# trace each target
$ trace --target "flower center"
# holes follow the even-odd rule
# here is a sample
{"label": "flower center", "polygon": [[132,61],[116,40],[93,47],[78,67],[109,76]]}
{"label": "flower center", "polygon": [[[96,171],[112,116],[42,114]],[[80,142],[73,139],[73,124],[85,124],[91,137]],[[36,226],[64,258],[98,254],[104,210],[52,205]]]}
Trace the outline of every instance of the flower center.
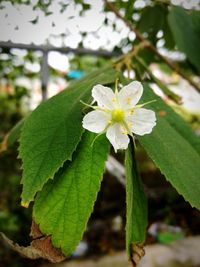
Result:
{"label": "flower center", "polygon": [[111,114],[112,116],[112,121],[117,122],[123,121],[124,117],[124,115],[125,115],[123,110],[121,109],[114,109]]}

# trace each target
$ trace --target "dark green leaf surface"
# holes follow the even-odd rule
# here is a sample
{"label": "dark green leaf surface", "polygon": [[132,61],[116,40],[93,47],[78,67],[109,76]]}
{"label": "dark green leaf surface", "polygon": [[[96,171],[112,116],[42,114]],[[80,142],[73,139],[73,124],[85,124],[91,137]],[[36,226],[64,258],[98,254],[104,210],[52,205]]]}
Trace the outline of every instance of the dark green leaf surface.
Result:
{"label": "dark green leaf surface", "polygon": [[55,176],[54,180],[50,180],[38,194],[35,201],[33,212],[33,216],[43,233],[52,235],[53,246],[61,248],[66,255],[70,255],[75,249],[81,238],[87,222],[92,211],[95,200],[100,187],[101,180],[105,166],[105,162],[108,156],[109,144],[105,137],[106,136],[100,136],[91,148],[91,144],[96,135],[85,131],[85,133],[82,140],[78,147],[77,151],[73,155],[73,162],[67,162],[64,166]]}
{"label": "dark green leaf surface", "polygon": [[[142,32],[152,33],[152,32],[156,33],[161,29],[163,28],[163,25],[166,14],[166,9],[161,5],[156,5],[154,6],[149,6],[145,7],[141,15],[141,17],[138,23],[138,29]],[[159,20],[159,24],[158,22]]]}
{"label": "dark green leaf surface", "polygon": [[187,122],[181,117],[168,105],[158,96],[154,93],[152,89],[146,84],[145,86],[144,84],[144,93],[141,100],[142,103],[153,100],[156,100],[156,102],[149,104],[148,104],[147,108],[151,108],[155,111],[157,115],[161,114],[162,116],[161,117],[165,119],[178,133],[180,135],[194,148],[199,155],[200,153],[200,138],[196,136],[193,130]]}
{"label": "dark green leaf surface", "polygon": [[183,195],[185,199],[189,201],[192,206],[200,209],[200,175],[199,168],[200,164],[199,145],[199,140],[192,132],[187,124],[158,97],[154,94],[148,86],[145,86],[145,91],[143,97],[142,102],[148,101],[155,98],[157,102],[149,104],[149,108],[156,111],[157,123],[150,135],[138,136],[139,141],[160,170],[176,189],[179,193]]}
{"label": "dark green leaf surface", "polygon": [[131,257],[132,249],[132,245],[137,244],[143,243],[145,241],[147,222],[147,200],[144,192],[142,183],[138,174],[135,158],[134,146],[131,142],[126,152],[125,162],[126,174],[126,203],[127,207],[126,216],[126,248],[128,256]]}
{"label": "dark green leaf surface", "polygon": [[185,53],[190,62],[194,64],[198,70],[199,72],[200,70],[200,51],[199,47],[200,43],[200,29],[197,25],[199,20],[198,21],[197,17],[200,17],[200,11],[199,13],[195,12],[195,20],[193,15],[187,13],[183,8],[179,7],[175,7],[171,9],[171,10],[168,17],[168,21],[175,40],[178,47],[181,51]]}
{"label": "dark green leaf surface", "polygon": [[66,90],[43,103],[26,119],[22,132],[20,140],[20,156],[23,162],[23,173],[22,182],[23,186],[22,199],[22,204],[26,206],[32,201],[37,191],[41,190],[46,181],[54,176],[54,175],[66,160],[70,160],[75,149],[81,138],[83,131],[81,123],[82,119],[82,112],[83,104],[80,103],[80,100],[87,101],[91,98],[91,92],[92,86],[98,83],[104,84],[114,82],[117,74],[111,67],[97,71],[74,83]]}
{"label": "dark green leaf surface", "polygon": [[195,11],[193,10],[191,14],[192,19],[194,28],[195,28],[196,32],[200,35],[200,11],[195,10]]}

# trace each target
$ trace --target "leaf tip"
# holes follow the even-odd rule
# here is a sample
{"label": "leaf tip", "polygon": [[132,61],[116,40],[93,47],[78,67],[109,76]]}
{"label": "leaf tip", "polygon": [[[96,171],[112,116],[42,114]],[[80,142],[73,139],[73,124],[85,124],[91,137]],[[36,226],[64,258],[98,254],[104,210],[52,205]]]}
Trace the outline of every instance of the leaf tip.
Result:
{"label": "leaf tip", "polygon": [[29,202],[21,201],[21,206],[25,208],[28,208],[29,206]]}

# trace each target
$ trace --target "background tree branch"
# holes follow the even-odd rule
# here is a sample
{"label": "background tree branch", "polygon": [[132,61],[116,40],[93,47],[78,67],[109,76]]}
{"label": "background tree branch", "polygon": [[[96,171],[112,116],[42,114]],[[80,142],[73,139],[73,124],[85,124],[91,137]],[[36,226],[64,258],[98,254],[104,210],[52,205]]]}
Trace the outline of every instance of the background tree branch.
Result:
{"label": "background tree branch", "polygon": [[190,83],[196,90],[200,92],[200,86],[195,82],[194,82],[192,78],[187,75],[179,68],[174,64],[167,58],[160,53],[157,49],[148,39],[144,37],[140,31],[134,27],[130,21],[126,19],[112,3],[107,1],[108,0],[104,0],[107,7],[108,8],[113,12],[114,12],[116,16],[122,20],[131,31],[135,33],[136,37],[136,38],[142,42],[146,42],[146,47],[153,52],[164,62],[174,71],[179,74],[179,75]]}

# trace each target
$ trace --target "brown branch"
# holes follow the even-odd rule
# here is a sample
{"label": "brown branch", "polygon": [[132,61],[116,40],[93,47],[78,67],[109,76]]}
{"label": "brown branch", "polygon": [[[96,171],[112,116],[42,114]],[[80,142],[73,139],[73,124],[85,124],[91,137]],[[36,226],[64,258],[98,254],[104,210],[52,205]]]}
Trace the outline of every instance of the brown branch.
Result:
{"label": "brown branch", "polygon": [[104,1],[106,5],[111,11],[115,13],[115,15],[123,21],[131,31],[135,33],[137,39],[141,41],[142,42],[146,42],[146,47],[156,54],[159,58],[167,64],[171,69],[177,73],[183,78],[186,80],[194,87],[200,92],[200,86],[196,83],[169,60],[166,57],[159,53],[159,52],[155,46],[153,46],[151,42],[143,36],[141,32],[133,26],[131,22],[121,15],[118,9],[111,3],[106,0],[104,0]]}

